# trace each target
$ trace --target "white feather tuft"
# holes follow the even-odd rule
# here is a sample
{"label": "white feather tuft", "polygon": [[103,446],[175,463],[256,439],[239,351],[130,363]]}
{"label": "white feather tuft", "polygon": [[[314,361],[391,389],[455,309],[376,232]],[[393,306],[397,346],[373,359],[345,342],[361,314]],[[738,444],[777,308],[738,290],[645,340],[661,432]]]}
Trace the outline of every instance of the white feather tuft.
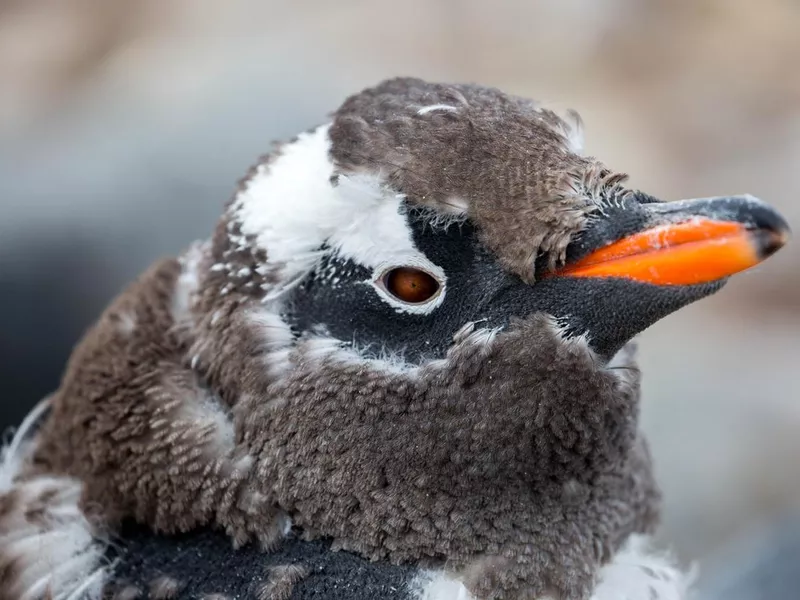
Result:
{"label": "white feather tuft", "polygon": [[29,454],[30,432],[49,407],[50,401],[49,397],[40,401],[26,416],[9,443],[4,447],[0,448],[0,494],[8,492],[13,486],[14,480],[22,470],[24,461]]}
{"label": "white feather tuft", "polygon": [[55,600],[98,600],[112,565],[104,564],[105,543],[98,539],[94,528],[79,507],[83,484],[74,478],[42,475],[23,479],[19,478],[33,446],[33,441],[29,439],[35,424],[48,407],[50,399],[45,399],[38,404],[25,419],[11,441],[0,453],[0,501],[6,496],[9,508],[0,519],[0,564],[8,566],[3,583],[5,587],[4,592],[22,600],[39,600],[51,597]]}
{"label": "white feather tuft", "polygon": [[423,571],[411,582],[410,587],[414,600],[475,600],[463,583],[444,571]]}
{"label": "white feather tuft", "polygon": [[266,309],[251,312],[248,318],[260,337],[265,358],[264,363],[269,375],[274,379],[278,379],[290,369],[290,353],[294,339],[291,329],[287,323],[282,320],[280,316]]}
{"label": "white feather tuft", "polygon": [[405,217],[401,212],[401,204],[405,197],[391,190],[378,174],[361,173],[348,176],[340,176],[336,190],[349,207],[349,219],[330,233],[329,242],[340,257],[351,259],[364,266],[375,267],[382,263],[411,259],[424,260],[424,256],[416,248],[413,242],[410,228]]}
{"label": "white feather tuft", "polygon": [[129,335],[136,329],[137,323],[137,319],[135,313],[125,311],[118,314],[117,330],[124,335]]}
{"label": "white feather tuft", "polygon": [[[651,548],[649,538],[642,535],[633,535],[611,561],[600,570],[597,585],[590,600],[687,600],[695,573],[682,571],[668,555],[655,553]],[[463,584],[455,576],[444,571],[422,571],[411,583],[411,591],[415,600],[475,600]],[[535,600],[553,600],[547,597]]]}
{"label": "white feather tuft", "polygon": [[328,134],[329,124],[299,136],[295,142],[285,145],[274,159],[258,168],[231,205],[232,218],[238,223],[242,239],[251,239],[266,252],[270,263],[283,266],[282,279],[294,282],[312,269],[322,256],[318,249],[326,242],[342,257],[351,259],[367,267],[375,267],[379,262],[396,261],[411,256],[421,256],[414,246],[409,227],[400,209],[404,196],[388,187],[379,173],[337,174],[335,185],[331,182],[336,170],[330,155],[331,141]]}
{"label": "white feather tuft", "polygon": [[171,305],[173,319],[176,324],[183,325],[190,323],[191,317],[191,310],[195,294],[199,286],[199,267],[203,254],[203,244],[195,244],[180,258],[181,272],[176,282]]}
{"label": "white feather tuft", "polygon": [[581,154],[584,150],[585,138],[583,121],[578,112],[572,109],[567,109],[561,116],[564,122],[563,132],[567,141],[568,146],[571,151],[577,154]]}
{"label": "white feather tuft", "polygon": [[628,540],[625,546],[617,553],[612,561],[601,570],[599,581],[591,600],[618,600],[622,598],[633,600],[684,600],[688,597],[689,589],[693,583],[695,575],[694,570],[684,571],[679,568],[671,556],[657,553],[651,548],[651,538],[641,535],[633,535]]}
{"label": "white feather tuft", "polygon": [[451,112],[456,111],[459,109],[455,106],[444,104],[435,104],[420,108],[417,112],[418,115],[424,115],[434,111],[446,111]]}

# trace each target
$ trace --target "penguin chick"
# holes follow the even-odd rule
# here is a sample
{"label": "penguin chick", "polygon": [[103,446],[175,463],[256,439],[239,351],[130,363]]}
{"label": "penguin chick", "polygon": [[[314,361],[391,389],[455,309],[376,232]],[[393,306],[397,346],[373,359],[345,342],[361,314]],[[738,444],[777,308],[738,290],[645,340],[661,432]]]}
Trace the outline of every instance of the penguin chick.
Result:
{"label": "penguin chick", "polygon": [[[591,598],[602,571],[636,534],[651,534],[658,522],[659,496],[645,439],[639,429],[639,373],[629,341],[657,320],[720,289],[729,275],[762,261],[786,242],[789,227],[775,211],[750,195],[665,203],[624,185],[627,177],[580,153],[581,121],[574,112],[560,116],[529,100],[477,85],[445,85],[398,77],[352,96],[323,124],[278,147],[243,178],[211,238],[154,265],[117,298],[74,350],[17,485],[50,476],[80,483],[82,512],[93,511],[95,528],[113,531],[130,518],[162,536],[206,528],[222,529],[238,548],[252,541],[269,551],[295,527],[306,540],[331,539],[333,549],[396,565],[446,566],[450,582],[428,598]],[[0,562],[17,565],[8,577],[9,590],[31,591],[23,549],[0,550]],[[0,518],[0,532],[22,526],[24,514]]]}

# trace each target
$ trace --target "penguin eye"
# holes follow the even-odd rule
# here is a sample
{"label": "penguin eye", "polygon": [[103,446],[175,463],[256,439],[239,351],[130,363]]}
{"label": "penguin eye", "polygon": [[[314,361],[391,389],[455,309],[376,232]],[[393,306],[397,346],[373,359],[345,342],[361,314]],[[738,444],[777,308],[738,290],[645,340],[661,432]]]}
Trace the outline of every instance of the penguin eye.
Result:
{"label": "penguin eye", "polygon": [[386,291],[400,301],[411,304],[418,304],[426,302],[435,296],[440,288],[439,282],[431,275],[425,271],[411,267],[399,267],[388,270],[382,277],[382,284]]}

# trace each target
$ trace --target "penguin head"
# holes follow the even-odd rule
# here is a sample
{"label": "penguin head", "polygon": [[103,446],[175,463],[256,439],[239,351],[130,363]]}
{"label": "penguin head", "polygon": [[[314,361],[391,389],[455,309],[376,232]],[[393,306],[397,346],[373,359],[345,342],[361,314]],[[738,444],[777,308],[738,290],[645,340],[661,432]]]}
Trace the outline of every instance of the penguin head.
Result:
{"label": "penguin head", "polygon": [[464,327],[499,333],[508,330],[513,320],[548,314],[565,335],[583,337],[600,358],[607,360],[631,338],[671,312],[719,290],[731,274],[754,265],[781,247],[788,237],[788,225],[773,209],[749,195],[667,203],[625,186],[626,176],[581,153],[582,122],[572,110],[561,116],[534,102],[480,86],[435,84],[400,77],[347,98],[328,124],[308,132],[280,148],[253,170],[230,205],[214,250],[218,265],[228,276],[223,289],[244,291],[277,308],[296,333],[322,332],[353,347],[366,357],[391,356],[414,366],[444,357]]}

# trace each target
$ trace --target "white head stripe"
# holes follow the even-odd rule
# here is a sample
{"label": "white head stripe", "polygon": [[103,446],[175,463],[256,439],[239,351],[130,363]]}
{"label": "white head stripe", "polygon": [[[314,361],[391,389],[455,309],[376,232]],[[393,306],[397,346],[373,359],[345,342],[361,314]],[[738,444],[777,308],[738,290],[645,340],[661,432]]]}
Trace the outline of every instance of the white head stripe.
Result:
{"label": "white head stripe", "polygon": [[342,255],[368,267],[422,257],[414,245],[409,226],[400,209],[404,197],[386,186],[378,173],[340,174],[335,185],[330,182],[336,170],[330,155],[329,124],[302,135],[294,142],[283,147],[278,155],[260,167],[236,198],[232,206],[233,218],[239,223],[243,239],[250,235],[266,252],[268,262],[285,265],[284,277],[290,278],[308,269],[318,260],[320,247],[326,242]]}

